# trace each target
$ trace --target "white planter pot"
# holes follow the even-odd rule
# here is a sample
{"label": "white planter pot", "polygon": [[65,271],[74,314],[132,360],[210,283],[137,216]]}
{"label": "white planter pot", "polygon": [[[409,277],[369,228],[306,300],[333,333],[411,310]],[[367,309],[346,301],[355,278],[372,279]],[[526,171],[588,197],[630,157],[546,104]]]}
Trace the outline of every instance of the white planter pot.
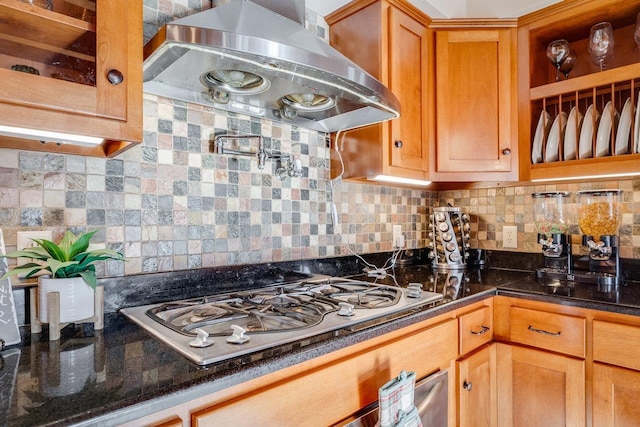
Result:
{"label": "white planter pot", "polygon": [[69,278],[51,278],[48,276],[40,276],[38,290],[38,317],[40,322],[49,323],[48,293],[57,292],[60,294],[60,323],[67,323],[86,319],[94,316],[95,312],[94,301],[94,296],[95,292],[81,277]]}

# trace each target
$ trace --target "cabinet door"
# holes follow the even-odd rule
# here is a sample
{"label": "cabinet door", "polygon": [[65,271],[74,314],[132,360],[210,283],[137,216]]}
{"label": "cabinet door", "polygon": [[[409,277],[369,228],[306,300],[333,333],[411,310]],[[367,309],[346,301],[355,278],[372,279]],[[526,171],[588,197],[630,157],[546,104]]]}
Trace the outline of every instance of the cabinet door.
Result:
{"label": "cabinet door", "polygon": [[389,149],[391,153],[390,160],[391,166],[422,171],[428,171],[428,116],[429,112],[428,95],[429,74],[428,59],[430,54],[429,43],[429,31],[424,25],[402,12],[394,8],[389,8],[389,50],[390,62],[388,66],[389,80],[389,88],[398,98],[401,104],[401,118],[390,122],[390,134]]}
{"label": "cabinet door", "polygon": [[640,425],[640,404],[640,372],[597,363],[594,363],[593,374],[593,425],[600,427],[611,427],[636,426]]}
{"label": "cabinet door", "polygon": [[352,354],[338,360],[325,363],[313,362],[309,370],[255,390],[249,390],[240,398],[227,400],[193,413],[192,426],[230,425],[237,426],[278,425],[309,426],[332,425],[378,399],[378,389],[403,370],[416,372],[418,379],[439,369],[450,367],[457,354],[457,323],[453,318],[440,324],[415,331],[409,335],[380,344],[372,348],[365,342]]}
{"label": "cabinet door", "polygon": [[344,161],[332,161],[332,176],[342,173],[344,178],[361,179],[381,175],[427,180],[429,165],[429,121],[433,102],[430,85],[433,64],[432,53],[433,31],[427,28],[428,20],[426,16],[422,17],[404,1],[355,1],[326,18],[330,26],[331,45],[384,84],[395,94],[401,105],[400,118],[383,123],[351,130],[336,134],[335,147]]}
{"label": "cabinet door", "polygon": [[460,176],[450,175],[454,180],[465,179],[478,180],[482,173],[501,173],[504,179],[517,179],[516,133],[515,72],[515,57],[512,58],[512,46],[515,41],[514,29],[465,29],[461,30],[445,30],[436,32],[436,116],[435,173],[468,173]]}
{"label": "cabinet door", "polygon": [[580,427],[585,425],[586,419],[585,392],[585,361],[538,350],[504,344],[497,344],[497,368],[498,376],[497,387],[500,398],[498,405],[499,426],[536,427],[573,426]]}
{"label": "cabinet door", "polygon": [[490,344],[477,351],[464,359],[457,361],[457,388],[459,407],[459,427],[474,427],[497,426],[496,375],[496,344]]}
{"label": "cabinet door", "polygon": [[[110,139],[140,142],[142,138],[142,5],[124,0],[79,0],[71,2],[53,1],[50,9],[12,0],[0,0],[0,14],[3,18],[0,23],[0,78],[4,82],[0,97],[0,124],[10,126]],[[32,146],[20,140],[2,138],[0,146],[14,148],[47,150],[49,144],[34,141]],[[49,151],[69,151],[54,144]],[[102,153],[112,154],[113,148]]]}

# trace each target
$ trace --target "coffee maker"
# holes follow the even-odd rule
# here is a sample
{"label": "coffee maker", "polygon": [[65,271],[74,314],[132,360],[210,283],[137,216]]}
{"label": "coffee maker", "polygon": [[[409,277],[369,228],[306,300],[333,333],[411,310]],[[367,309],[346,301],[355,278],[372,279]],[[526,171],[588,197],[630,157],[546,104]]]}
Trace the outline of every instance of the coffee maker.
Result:
{"label": "coffee maker", "polygon": [[604,190],[586,190],[577,192],[578,204],[578,221],[580,229],[583,234],[582,239],[582,246],[587,249],[587,255],[575,258],[573,271],[570,280],[586,283],[594,283],[600,285],[616,285],[620,283],[621,269],[619,253],[619,229],[622,219],[622,191],[615,189],[608,189]]}
{"label": "coffee maker", "polygon": [[541,192],[532,194],[534,205],[534,224],[537,234],[537,241],[541,244],[544,261],[544,266],[536,271],[537,278],[548,284],[561,280],[566,280],[571,270],[571,259],[572,255],[571,246],[571,239],[568,233],[569,225],[569,218],[568,205],[570,192]]}

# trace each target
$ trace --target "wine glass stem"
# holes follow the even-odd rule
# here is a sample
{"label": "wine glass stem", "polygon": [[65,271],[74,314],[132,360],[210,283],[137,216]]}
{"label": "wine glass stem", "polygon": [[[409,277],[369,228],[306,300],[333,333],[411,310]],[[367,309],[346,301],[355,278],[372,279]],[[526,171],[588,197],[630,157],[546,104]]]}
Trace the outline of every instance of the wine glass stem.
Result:
{"label": "wine glass stem", "polygon": [[556,81],[559,81],[560,79],[559,74],[560,66],[557,66],[556,69]]}

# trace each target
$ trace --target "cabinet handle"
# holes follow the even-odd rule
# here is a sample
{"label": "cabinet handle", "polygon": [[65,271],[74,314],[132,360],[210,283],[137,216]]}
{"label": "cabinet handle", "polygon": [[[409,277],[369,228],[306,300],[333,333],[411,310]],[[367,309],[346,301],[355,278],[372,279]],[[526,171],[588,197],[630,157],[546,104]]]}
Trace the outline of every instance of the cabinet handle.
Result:
{"label": "cabinet handle", "polygon": [[510,156],[511,152],[512,151],[508,148],[504,149],[503,148],[502,154],[506,156]]}
{"label": "cabinet handle", "polygon": [[123,82],[124,78],[123,73],[118,70],[114,69],[110,69],[107,74],[107,78],[110,83],[114,85],[117,85]]}
{"label": "cabinet handle", "polygon": [[396,140],[394,143],[395,147],[398,148],[402,148],[403,143],[402,140]]}
{"label": "cabinet handle", "polygon": [[480,331],[476,331],[470,330],[470,334],[475,335],[482,335],[489,331],[490,329],[490,328],[483,325],[482,327],[481,325],[481,329]]}
{"label": "cabinet handle", "polygon": [[464,381],[463,384],[463,389],[468,390],[466,391],[471,391],[472,389],[472,383],[470,382]]}
{"label": "cabinet handle", "polygon": [[559,336],[561,335],[561,331],[557,332],[551,332],[539,329],[537,329],[530,325],[529,327],[528,325],[528,330],[533,332],[551,336]]}

